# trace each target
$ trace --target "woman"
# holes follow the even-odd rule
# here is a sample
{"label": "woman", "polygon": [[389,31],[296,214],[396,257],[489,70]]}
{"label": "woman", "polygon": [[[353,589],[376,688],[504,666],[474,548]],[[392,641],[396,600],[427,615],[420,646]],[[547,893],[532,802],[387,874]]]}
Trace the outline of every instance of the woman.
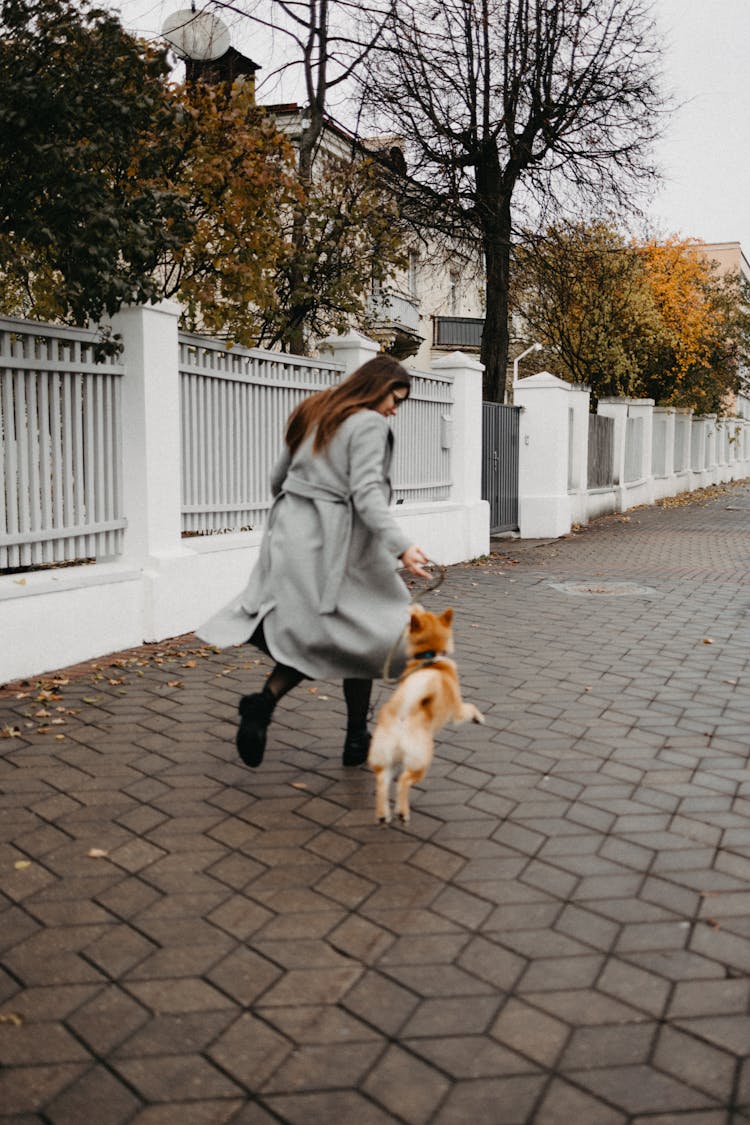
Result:
{"label": "woman", "polygon": [[237,747],[242,760],[252,768],[261,765],[267,730],[277,701],[304,678],[342,678],[348,718],[342,764],[352,767],[366,762],[370,739],[366,726],[373,678],[382,674],[385,658],[405,624],[409,595],[397,572],[397,558],[413,574],[428,578],[426,554],[405,536],[388,512],[393,435],[387,421],[410,394],[411,378],[407,370],[391,357],[380,354],[360,367],[342,383],[308,397],[292,413],[287,424],[284,451],[272,474],[273,504],[257,563],[244,593],[197,631],[200,638],[221,648],[249,640],[277,662],[262,691],[241,698]]}

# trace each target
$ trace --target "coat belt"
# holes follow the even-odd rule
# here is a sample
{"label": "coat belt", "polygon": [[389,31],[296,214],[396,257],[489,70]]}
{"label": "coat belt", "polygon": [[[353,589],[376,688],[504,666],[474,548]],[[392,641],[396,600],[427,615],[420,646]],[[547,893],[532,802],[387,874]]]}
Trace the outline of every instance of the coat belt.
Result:
{"label": "coat belt", "polygon": [[336,611],[341,586],[345,573],[351,539],[353,511],[349,494],[318,484],[314,484],[288,472],[282,487],[282,494],[287,493],[310,500],[315,506],[323,527],[322,546],[323,554],[322,561],[325,579],[320,599],[319,612],[324,615]]}

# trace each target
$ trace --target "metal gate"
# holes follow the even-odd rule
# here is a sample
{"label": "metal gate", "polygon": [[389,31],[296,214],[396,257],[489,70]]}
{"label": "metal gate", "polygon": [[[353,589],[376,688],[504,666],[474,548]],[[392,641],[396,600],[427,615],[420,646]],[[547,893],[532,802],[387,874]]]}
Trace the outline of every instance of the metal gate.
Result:
{"label": "metal gate", "polygon": [[518,464],[520,407],[488,402],[483,402],[482,407],[482,439],[483,443],[482,498],[488,500],[490,507],[490,534],[518,530]]}

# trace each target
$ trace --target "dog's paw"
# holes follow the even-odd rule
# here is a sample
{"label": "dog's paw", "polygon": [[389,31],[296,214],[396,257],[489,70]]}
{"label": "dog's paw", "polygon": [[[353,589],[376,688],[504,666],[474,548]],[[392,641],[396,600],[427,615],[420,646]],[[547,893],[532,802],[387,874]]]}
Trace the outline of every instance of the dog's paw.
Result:
{"label": "dog's paw", "polygon": [[473,713],[471,721],[478,724],[484,724],[485,720],[483,715],[475,708],[473,708]]}
{"label": "dog's paw", "polygon": [[390,812],[383,816],[376,816],[376,822],[379,826],[383,827],[387,827],[391,822],[392,818]]}
{"label": "dog's paw", "polygon": [[408,813],[401,813],[401,811],[398,815],[398,819],[402,824],[406,825],[409,823],[410,817]]}

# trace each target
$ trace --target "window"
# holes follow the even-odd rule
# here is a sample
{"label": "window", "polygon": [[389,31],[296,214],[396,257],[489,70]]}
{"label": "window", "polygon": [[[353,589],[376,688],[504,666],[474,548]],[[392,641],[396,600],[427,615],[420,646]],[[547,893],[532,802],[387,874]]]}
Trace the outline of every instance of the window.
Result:
{"label": "window", "polygon": [[418,297],[418,279],[419,257],[417,251],[410,251],[408,258],[408,295],[414,298]]}
{"label": "window", "polygon": [[455,316],[459,315],[460,301],[461,294],[460,289],[461,276],[458,270],[450,270],[450,276],[449,299],[449,312],[451,316]]}

